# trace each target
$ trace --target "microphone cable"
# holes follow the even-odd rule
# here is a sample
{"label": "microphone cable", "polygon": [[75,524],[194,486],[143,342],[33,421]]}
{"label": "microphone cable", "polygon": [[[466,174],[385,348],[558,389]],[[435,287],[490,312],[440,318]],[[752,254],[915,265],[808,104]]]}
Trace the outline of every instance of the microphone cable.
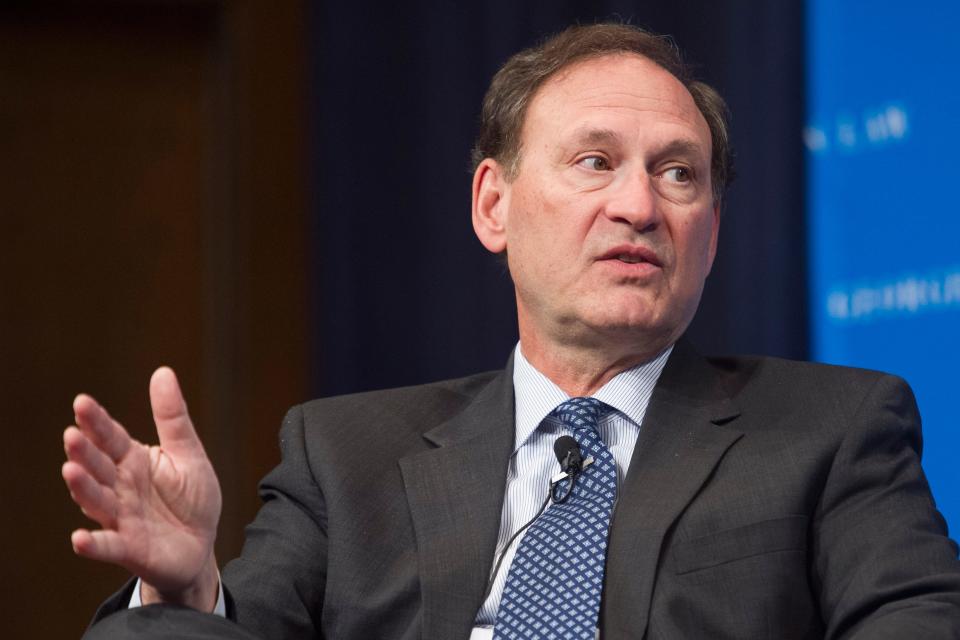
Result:
{"label": "microphone cable", "polygon": [[[497,576],[507,552],[519,535],[534,523],[544,512],[552,498],[555,503],[562,503],[570,496],[577,476],[584,466],[581,452],[575,439],[568,434],[557,439],[554,444],[554,451],[566,477],[555,480],[551,480],[547,495],[536,514],[513,534],[505,544],[498,558],[490,577],[481,602],[486,602],[491,592]],[[558,499],[555,493],[555,487],[566,478],[571,482],[562,497]]]}
{"label": "microphone cable", "polygon": [[480,603],[486,602],[491,592],[503,561],[507,552],[510,548],[512,544],[521,533],[535,522],[545,510],[551,499],[552,490],[551,489],[535,516],[514,533],[504,546],[500,554],[493,570],[486,589]]}

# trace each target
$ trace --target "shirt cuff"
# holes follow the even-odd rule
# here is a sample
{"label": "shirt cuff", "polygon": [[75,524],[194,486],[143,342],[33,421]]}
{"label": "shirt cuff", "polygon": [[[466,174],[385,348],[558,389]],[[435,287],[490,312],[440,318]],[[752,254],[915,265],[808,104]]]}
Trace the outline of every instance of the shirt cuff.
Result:
{"label": "shirt cuff", "polygon": [[[218,597],[214,608],[211,614],[226,618],[225,597],[222,582],[218,573]],[[133,608],[143,606],[141,598],[140,591],[142,580],[138,578],[135,585],[128,607]]]}

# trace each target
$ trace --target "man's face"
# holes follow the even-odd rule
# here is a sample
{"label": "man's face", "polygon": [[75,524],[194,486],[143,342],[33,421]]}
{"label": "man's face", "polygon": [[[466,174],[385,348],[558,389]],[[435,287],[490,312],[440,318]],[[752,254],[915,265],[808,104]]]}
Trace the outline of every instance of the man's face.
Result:
{"label": "man's face", "polygon": [[617,342],[652,355],[677,339],[692,319],[715,253],[719,216],[711,191],[711,135],[690,94],[674,76],[646,59],[635,55],[616,55],[578,63],[558,73],[541,87],[529,106],[522,134],[522,150],[518,174],[512,182],[503,180],[498,210],[502,216],[504,244],[516,289],[522,341],[530,335],[585,345]]}

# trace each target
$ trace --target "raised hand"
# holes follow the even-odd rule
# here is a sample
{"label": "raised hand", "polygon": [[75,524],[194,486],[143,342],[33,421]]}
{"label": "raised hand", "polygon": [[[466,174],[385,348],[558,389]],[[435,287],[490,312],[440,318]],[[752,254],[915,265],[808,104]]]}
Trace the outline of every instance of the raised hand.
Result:
{"label": "raised hand", "polygon": [[143,602],[168,601],[210,611],[216,600],[217,572],[213,549],[221,508],[221,494],[216,475],[192,424],[173,370],[163,367],[154,372],[150,382],[150,398],[160,446],[148,446],[135,440],[91,397],[81,394],[73,402],[76,424],[63,432],[67,459],[61,471],[72,497],[86,515],[99,523],[101,530],[77,529],[70,538],[76,554],[122,566],[143,580]]}

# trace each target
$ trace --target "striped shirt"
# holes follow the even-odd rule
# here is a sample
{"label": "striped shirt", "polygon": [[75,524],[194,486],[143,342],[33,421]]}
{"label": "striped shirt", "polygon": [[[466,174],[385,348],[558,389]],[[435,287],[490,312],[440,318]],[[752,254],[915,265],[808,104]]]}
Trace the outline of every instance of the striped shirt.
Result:
{"label": "striped shirt", "polygon": [[[559,387],[527,361],[519,344],[515,350],[513,379],[515,395],[515,448],[508,465],[505,494],[494,564],[510,537],[536,514],[548,493],[549,479],[560,470],[552,446],[559,436],[571,433],[569,429],[547,416],[560,404],[570,398]],[[611,451],[617,466],[618,494],[627,472],[634,447],[654,387],[671,351],[670,347],[654,359],[618,374],[592,396],[616,409],[601,417],[598,426],[599,435]],[[475,627],[492,628],[513,557],[523,535],[522,533],[511,545],[495,578],[490,594],[478,612]]]}

